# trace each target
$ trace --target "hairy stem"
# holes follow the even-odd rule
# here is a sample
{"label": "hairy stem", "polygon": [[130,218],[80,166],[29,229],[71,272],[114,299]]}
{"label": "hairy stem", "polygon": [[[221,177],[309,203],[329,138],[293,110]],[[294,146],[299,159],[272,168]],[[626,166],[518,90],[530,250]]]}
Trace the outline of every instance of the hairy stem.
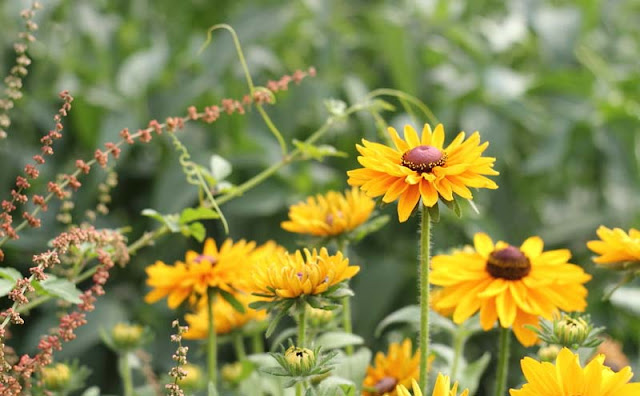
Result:
{"label": "hairy stem", "polygon": [[118,366],[119,372],[123,386],[123,396],[134,396],[134,390],[131,369],[127,352],[119,353],[118,362]]}
{"label": "hairy stem", "polygon": [[430,298],[429,276],[430,266],[430,222],[428,208],[422,205],[421,210],[422,214],[421,219],[420,242],[420,266],[419,270],[420,280],[420,330],[419,337],[420,359],[419,382],[420,388],[425,395],[427,393],[428,383],[428,375],[427,370],[428,366],[429,346],[429,320]]}
{"label": "hairy stem", "polygon": [[216,292],[214,288],[208,288],[207,293],[207,308],[208,330],[207,357],[208,381],[213,384],[214,388],[217,381],[217,340],[215,328],[215,321],[213,308],[216,296]]}
{"label": "hairy stem", "polygon": [[495,395],[500,396],[504,395],[506,391],[508,374],[508,365],[510,350],[510,328],[506,328],[499,326],[500,331],[499,335],[498,356],[498,363],[496,381]]}

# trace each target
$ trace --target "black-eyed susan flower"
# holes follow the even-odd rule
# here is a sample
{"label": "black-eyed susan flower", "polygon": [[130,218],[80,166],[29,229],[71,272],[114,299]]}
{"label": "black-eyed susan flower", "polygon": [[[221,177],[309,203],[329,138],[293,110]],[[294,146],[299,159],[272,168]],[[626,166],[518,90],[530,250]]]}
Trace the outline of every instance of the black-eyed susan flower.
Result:
{"label": "black-eyed susan flower", "polygon": [[348,171],[350,185],[359,187],[371,197],[383,196],[383,202],[388,203],[398,199],[397,209],[400,223],[406,221],[421,198],[424,205],[431,207],[435,205],[440,197],[447,201],[452,201],[455,194],[466,199],[472,199],[472,194],[468,187],[496,189],[497,184],[485,176],[500,174],[492,168],[496,158],[481,156],[488,146],[488,142],[480,144],[480,136],[476,131],[465,141],[465,132],[460,132],[447,147],[443,148],[445,134],[442,124],[437,125],[433,133],[429,124],[425,124],[420,138],[412,126],[407,125],[404,129],[404,139],[400,138],[395,128],[387,128],[396,148],[394,148],[362,139],[363,145],[356,146],[361,155],[357,160],[364,168]]}
{"label": "black-eyed susan flower", "polygon": [[215,241],[210,238],[205,241],[203,252],[187,251],[184,262],[177,261],[174,266],[169,266],[160,261],[146,268],[147,276],[147,283],[153,290],[146,295],[144,300],[148,303],[153,303],[168,295],[168,304],[170,308],[175,308],[188,298],[193,302],[200,296],[206,295],[208,288],[218,288],[228,291],[233,291],[235,282],[239,282],[243,279],[252,260],[252,253],[255,247],[255,243],[242,240],[234,243],[228,238],[219,249]]}
{"label": "black-eyed susan flower", "polygon": [[290,232],[320,236],[336,236],[353,230],[368,220],[375,206],[374,201],[356,188],[342,192],[330,191],[323,195],[319,194],[314,197],[308,197],[306,201],[292,205],[289,210],[289,220],[281,223],[282,228]]}
{"label": "black-eyed susan flower", "polygon": [[558,355],[554,364],[546,362],[539,362],[529,357],[522,358],[521,366],[527,382],[520,390],[510,389],[510,396],[633,396],[640,395],[640,383],[629,383],[633,374],[630,367],[625,367],[617,373],[604,365],[604,355],[599,355],[583,368],[580,364],[579,356],[564,347]]}
{"label": "black-eyed susan flower", "polygon": [[[249,323],[265,320],[267,316],[266,311],[258,311],[249,307],[249,303],[256,301],[256,297],[250,295],[239,293],[232,295],[244,307],[244,312],[240,312],[233,307],[228,301],[223,298],[217,298],[214,303],[213,307],[213,311],[215,319],[214,323],[216,334],[226,334],[232,331],[239,330]],[[204,298],[199,305],[199,309],[194,313],[185,314],[185,319],[188,325],[188,330],[184,335],[184,339],[206,339],[208,334],[208,321],[206,300]]]}
{"label": "black-eyed susan flower", "polygon": [[[432,395],[433,396],[458,396],[457,391],[458,383],[455,383],[451,389],[450,385],[450,378],[439,373],[438,374]],[[398,385],[396,392],[398,396],[411,396],[411,394],[407,388],[402,385]],[[424,396],[418,384],[415,380],[412,380],[412,386],[413,396]],[[468,396],[469,391],[466,388],[459,396]]]}
{"label": "black-eyed susan flower", "polygon": [[619,228],[610,229],[604,226],[600,226],[596,232],[600,240],[589,241],[586,246],[599,256],[593,259],[594,262],[604,267],[615,269],[625,269],[634,263],[640,266],[640,231],[631,227],[628,233]]}
{"label": "black-eyed susan flower", "polygon": [[489,331],[497,320],[503,328],[512,327],[517,338],[524,346],[531,346],[538,341],[537,335],[523,325],[538,326],[539,316],[550,320],[557,309],[569,312],[582,311],[586,308],[587,289],[582,285],[592,277],[578,266],[567,262],[571,256],[570,251],[565,249],[543,252],[543,240],[536,236],[529,238],[518,248],[501,241],[494,244],[488,235],[480,232],[474,236],[475,252],[462,251],[449,255],[437,255],[432,260],[431,283],[442,287],[435,297],[433,307],[444,314],[453,314],[454,323],[461,323],[479,311],[482,328]]}
{"label": "black-eyed susan flower", "polygon": [[[386,355],[379,351],[374,358],[374,365],[367,368],[367,373],[363,383],[363,396],[397,396],[396,388],[399,384],[405,387],[411,386],[412,381],[418,380],[419,374],[419,351],[412,352],[412,344],[410,339],[405,339],[401,344],[395,343],[390,344]],[[434,357],[432,355],[428,360],[429,366]]]}
{"label": "black-eyed susan flower", "polygon": [[340,251],[334,255],[330,255],[325,247],[318,252],[315,248],[311,252],[307,249],[303,252],[299,250],[294,253],[279,254],[254,268],[252,276],[253,291],[262,296],[272,297],[274,299],[291,299],[306,295],[316,295],[327,292],[329,288],[355,276],[359,270],[359,266],[349,266],[349,259],[344,257]]}

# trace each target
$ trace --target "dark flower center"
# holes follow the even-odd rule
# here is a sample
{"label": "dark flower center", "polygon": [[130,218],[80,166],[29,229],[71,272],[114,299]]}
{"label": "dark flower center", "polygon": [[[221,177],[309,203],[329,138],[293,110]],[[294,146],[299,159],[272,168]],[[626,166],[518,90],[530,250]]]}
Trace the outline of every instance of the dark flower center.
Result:
{"label": "dark flower center", "polygon": [[448,155],[435,147],[428,145],[420,145],[406,152],[402,156],[402,165],[417,172],[424,173],[430,173],[435,166],[444,166]]}
{"label": "dark flower center", "polygon": [[494,251],[490,254],[486,265],[486,269],[489,274],[495,278],[500,278],[510,280],[518,280],[528,275],[531,269],[531,264],[529,260],[520,249],[512,246],[509,246],[503,249]]}
{"label": "dark flower center", "polygon": [[384,377],[377,382],[374,386],[375,389],[377,394],[382,395],[386,393],[392,392],[395,388],[398,382],[395,378],[387,376],[388,377]]}

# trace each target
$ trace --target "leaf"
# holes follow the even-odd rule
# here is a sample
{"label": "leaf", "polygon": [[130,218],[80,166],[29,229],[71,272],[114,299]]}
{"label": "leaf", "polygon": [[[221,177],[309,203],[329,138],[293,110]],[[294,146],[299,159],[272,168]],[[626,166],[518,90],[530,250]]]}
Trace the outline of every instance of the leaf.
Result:
{"label": "leaf", "polygon": [[93,387],[88,388],[83,392],[81,396],[100,396],[100,391],[99,387],[95,386],[91,386]]}
{"label": "leaf", "polygon": [[147,208],[142,211],[141,213],[143,216],[150,217],[160,222],[168,227],[172,233],[176,233],[181,231],[177,219],[177,215],[163,215],[153,209]]}
{"label": "leaf", "polygon": [[270,337],[277,326],[280,320],[285,316],[286,316],[289,310],[293,304],[295,300],[287,300],[279,309],[277,314],[274,319],[270,322],[266,332],[266,337]]}
{"label": "leaf", "polygon": [[461,216],[461,211],[459,203],[456,198],[455,196],[454,196],[452,201],[442,200],[449,209],[453,211],[458,218],[462,217]]}
{"label": "leaf", "polygon": [[325,157],[329,156],[334,157],[345,157],[349,156],[346,153],[339,151],[334,147],[329,145],[315,145],[307,143],[294,139],[293,142],[297,149],[307,156],[316,160],[321,160]]}
{"label": "leaf", "polygon": [[370,350],[366,348],[359,348],[353,355],[348,356],[341,352],[339,356],[338,363],[336,364],[333,372],[339,374],[341,377],[349,380],[356,384],[362,384],[365,377],[367,368],[372,358],[372,354]]}
{"label": "leaf", "polygon": [[79,298],[82,293],[76,286],[76,285],[66,279],[58,278],[52,275],[48,275],[48,278],[42,281],[38,282],[40,287],[48,294],[62,299],[75,304],[79,304],[83,301]]}
{"label": "leaf", "polygon": [[390,221],[390,215],[384,215],[376,217],[360,226],[356,229],[354,234],[351,239],[355,242],[360,241],[368,235],[373,233],[379,230]]}
{"label": "leaf", "polygon": [[348,105],[344,101],[335,99],[328,99],[323,102],[326,108],[330,115],[338,117],[343,117]]}
{"label": "leaf", "polygon": [[476,391],[483,373],[487,367],[491,359],[491,355],[489,352],[485,352],[479,359],[469,364],[464,367],[460,376],[459,375],[461,388],[469,388],[469,394],[475,394]]}
{"label": "leaf", "polygon": [[187,224],[199,220],[203,220],[216,219],[220,217],[218,213],[214,209],[203,207],[197,208],[187,208],[182,211],[179,218],[179,224]]}
{"label": "leaf", "polygon": [[428,207],[428,211],[430,219],[433,223],[438,223],[440,219],[440,217],[439,206],[437,202],[434,206],[430,207]]}
{"label": "leaf", "polygon": [[193,222],[195,223],[191,223],[188,227],[188,232],[190,236],[191,236],[199,242],[203,242],[206,236],[206,230],[203,224],[199,222]]}
{"label": "leaf", "polygon": [[333,349],[342,348],[349,345],[361,345],[365,342],[363,338],[357,335],[349,333],[338,331],[330,331],[332,332],[327,332],[317,337],[316,342],[317,344],[322,346],[325,349]]}
{"label": "leaf", "polygon": [[398,310],[392,313],[383,319],[378,325],[374,333],[376,337],[379,337],[387,327],[394,324],[403,323],[408,323],[414,325],[419,325],[420,317],[420,306],[416,305],[409,305]]}
{"label": "leaf", "polygon": [[241,313],[245,313],[246,311],[244,306],[230,293],[222,289],[218,289],[218,292],[222,298],[230,304],[237,312]]}
{"label": "leaf", "polygon": [[209,381],[207,387],[207,396],[218,396],[218,392],[216,387],[214,383],[211,381]]}
{"label": "leaf", "polygon": [[294,328],[288,328],[279,332],[279,334],[273,340],[271,344],[271,351],[276,351],[279,346],[284,344],[284,342],[288,339],[292,339],[296,336],[297,332],[297,327],[292,327]]}
{"label": "leaf", "polygon": [[15,269],[14,268],[6,267],[0,267],[0,278],[5,278],[3,279],[11,280],[15,282],[23,277],[21,273]]}
{"label": "leaf", "polygon": [[264,367],[259,370],[270,375],[279,376],[287,376],[289,375],[288,371],[287,371],[281,367]]}
{"label": "leaf", "polygon": [[210,157],[210,166],[211,174],[214,178],[217,183],[223,180],[232,173],[232,167],[231,163],[222,157],[215,154]]}
{"label": "leaf", "polygon": [[630,311],[636,314],[640,314],[640,304],[637,302],[640,301],[640,288],[636,287],[620,287],[612,294],[610,298],[610,302],[617,307],[625,309]]}
{"label": "leaf", "polygon": [[338,395],[351,396],[355,396],[356,392],[356,386],[354,382],[348,379],[333,375],[326,378],[322,381],[318,387],[319,395],[324,396],[333,396]]}
{"label": "leaf", "polygon": [[11,280],[4,279],[0,279],[0,297],[6,296],[14,287],[16,283],[15,281]]}

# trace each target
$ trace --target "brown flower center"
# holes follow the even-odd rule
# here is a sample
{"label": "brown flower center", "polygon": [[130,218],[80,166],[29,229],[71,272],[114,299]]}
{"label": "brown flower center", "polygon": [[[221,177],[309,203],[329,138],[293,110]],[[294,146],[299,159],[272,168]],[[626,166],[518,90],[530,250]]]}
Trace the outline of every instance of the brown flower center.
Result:
{"label": "brown flower center", "polygon": [[382,395],[386,393],[392,392],[395,388],[398,382],[397,379],[389,376],[385,377],[384,377],[377,382],[374,386],[375,390],[378,395]]}
{"label": "brown flower center", "polygon": [[435,166],[443,166],[446,162],[447,154],[433,146],[427,145],[420,145],[406,152],[402,156],[402,165],[417,172],[424,173],[430,173]]}
{"label": "brown flower center", "polygon": [[489,274],[495,278],[500,278],[510,280],[518,280],[528,275],[531,269],[531,264],[529,260],[520,249],[512,246],[509,246],[503,249],[494,251],[490,254],[486,264],[486,269]]}

